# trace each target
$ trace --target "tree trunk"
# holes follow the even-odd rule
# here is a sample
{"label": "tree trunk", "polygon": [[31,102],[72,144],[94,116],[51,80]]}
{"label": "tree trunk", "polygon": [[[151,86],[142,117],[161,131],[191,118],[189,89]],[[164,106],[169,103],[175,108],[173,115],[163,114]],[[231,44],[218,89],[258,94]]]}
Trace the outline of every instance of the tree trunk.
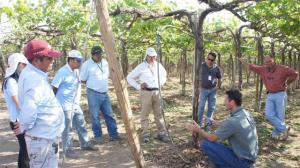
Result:
{"label": "tree trunk", "polygon": [[127,41],[126,43],[125,39],[121,39],[121,53],[122,51],[121,56],[122,54],[121,61],[123,73],[123,74],[126,78],[128,71],[128,58],[127,45]]}
{"label": "tree trunk", "polygon": [[280,52],[282,53],[280,53],[281,57],[281,64],[284,65],[285,63],[285,52],[288,45],[286,43],[283,47],[283,49],[282,47]]}
{"label": "tree trunk", "polygon": [[77,45],[75,36],[73,36],[72,38],[71,36],[70,47],[72,50],[77,50]]}
{"label": "tree trunk", "polygon": [[273,38],[271,38],[271,57],[275,58],[275,42]]}
{"label": "tree trunk", "polygon": [[[246,71],[247,75],[246,79],[247,77],[246,81],[247,79],[247,83],[249,86],[249,81],[251,73],[251,72],[247,67]],[[249,55],[248,57],[248,61],[251,65],[251,59]]]}
{"label": "tree trunk", "polygon": [[235,62],[232,54],[230,54],[230,59],[231,63],[230,61],[231,65],[231,88],[235,88]]}
{"label": "tree trunk", "polygon": [[[202,12],[197,21],[199,21],[194,24],[197,26],[192,27],[193,32],[195,36],[196,43],[195,44],[195,51],[194,74],[194,78],[193,85],[194,83],[193,92],[193,107],[192,116],[194,121],[198,122],[198,113],[199,97],[201,82],[201,73],[202,63],[204,55],[204,49],[203,30],[204,20],[209,13],[214,11],[215,10],[210,8]],[[193,133],[193,144],[195,148],[199,148],[198,143],[198,133]]]}
{"label": "tree trunk", "polygon": [[187,51],[188,50],[184,49],[182,51],[182,63],[181,61],[182,65],[182,73],[181,77],[182,81],[181,80],[182,84],[182,95],[185,95],[186,93],[186,78],[187,62]]}
{"label": "tree trunk", "polygon": [[288,52],[288,66],[292,68],[292,52],[293,48],[291,48]]}
{"label": "tree trunk", "polygon": [[1,75],[2,80],[5,76],[5,69],[7,60],[3,54],[1,48],[0,50],[0,65],[1,73],[0,71]]}
{"label": "tree trunk", "polygon": [[242,73],[243,67],[241,61],[240,61],[237,59],[242,57],[241,48],[241,40],[242,32],[243,28],[247,27],[250,28],[252,27],[248,24],[245,25],[243,25],[238,28],[233,36],[234,37],[236,53],[236,57],[237,65],[236,63],[238,70],[238,89],[241,90],[242,90],[243,78]]}
{"label": "tree trunk", "polygon": [[[241,35],[242,27],[240,27],[236,33],[235,36],[236,53],[235,58],[237,59],[242,57],[241,50]],[[240,61],[237,61],[239,62],[235,65],[237,65],[238,73],[238,89],[241,90],[242,90],[242,65]]]}
{"label": "tree trunk", "polygon": [[217,63],[220,68],[221,68],[221,54],[219,53],[217,53],[217,57],[218,63]]}
{"label": "tree trunk", "polygon": [[[298,61],[298,66],[297,64],[298,68],[298,73],[300,73],[300,51],[297,51]],[[300,79],[298,79],[298,80],[297,84],[298,82],[297,89],[299,89],[300,87]]]}
{"label": "tree trunk", "polygon": [[[294,51],[293,54],[293,62],[292,60],[293,64],[293,69],[295,69],[296,71],[297,67],[297,51]],[[292,86],[293,93],[294,91],[295,93],[295,89],[297,88],[297,82],[294,82]]]}
{"label": "tree trunk", "polygon": [[108,57],[109,66],[118,102],[127,134],[128,141],[135,163],[136,167],[140,168],[144,167],[144,160],[137,133],[135,127],[133,120],[134,120],[130,105],[130,102],[128,97],[127,84],[120,67],[120,63],[117,59],[117,51],[112,29],[111,23],[108,11],[107,4],[106,0],[94,0],[96,7],[97,16],[100,27],[102,38],[107,55],[108,53]]}
{"label": "tree trunk", "polygon": [[[256,107],[257,111],[260,111],[261,107],[261,101],[262,95],[263,83],[261,79],[257,79],[257,85],[256,89],[257,95],[256,101],[257,99],[257,103]],[[261,65],[263,61],[263,50],[262,37],[260,36],[258,37],[257,38],[257,47],[258,55],[259,65]],[[258,78],[260,78],[259,75],[258,76],[257,74]]]}

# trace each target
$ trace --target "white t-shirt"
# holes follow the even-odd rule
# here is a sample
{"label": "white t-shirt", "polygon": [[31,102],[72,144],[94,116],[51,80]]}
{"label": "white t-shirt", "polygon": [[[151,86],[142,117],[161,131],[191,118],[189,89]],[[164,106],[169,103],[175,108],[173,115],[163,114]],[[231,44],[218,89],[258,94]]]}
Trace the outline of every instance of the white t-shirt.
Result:
{"label": "white t-shirt", "polygon": [[18,85],[16,80],[10,77],[11,78],[8,78],[6,83],[6,87],[4,87],[4,95],[7,106],[8,111],[9,113],[10,119],[13,123],[14,122],[18,119],[20,112],[17,108],[17,107],[14,101],[13,103],[12,96],[17,96],[18,94]]}

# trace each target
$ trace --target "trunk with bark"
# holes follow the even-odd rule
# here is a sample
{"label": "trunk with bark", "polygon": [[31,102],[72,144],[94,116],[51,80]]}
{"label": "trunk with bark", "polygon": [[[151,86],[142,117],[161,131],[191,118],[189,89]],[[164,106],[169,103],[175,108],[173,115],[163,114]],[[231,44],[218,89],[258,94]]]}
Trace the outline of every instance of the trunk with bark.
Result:
{"label": "trunk with bark", "polygon": [[126,43],[125,39],[121,39],[121,62],[123,73],[123,74],[126,78],[128,71],[128,58],[127,45],[127,41]]}

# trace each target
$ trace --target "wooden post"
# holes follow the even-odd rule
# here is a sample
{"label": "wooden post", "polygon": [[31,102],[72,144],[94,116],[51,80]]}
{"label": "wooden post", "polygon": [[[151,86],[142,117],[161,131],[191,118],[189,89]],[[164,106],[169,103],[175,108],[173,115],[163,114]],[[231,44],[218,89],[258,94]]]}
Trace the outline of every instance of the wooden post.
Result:
{"label": "wooden post", "polygon": [[[258,74],[257,77],[256,91],[257,95],[257,103],[256,110],[259,111],[260,111],[261,107],[262,91],[263,87],[263,83],[261,79],[258,78],[260,78]],[[262,41],[262,37],[259,33],[256,39],[257,41],[257,46],[258,60],[260,66],[261,64],[262,66],[264,57],[263,54],[264,50]]]}
{"label": "wooden post", "polygon": [[130,102],[128,97],[127,84],[122,72],[120,63],[117,59],[117,51],[112,29],[111,23],[108,11],[107,4],[106,0],[94,0],[96,8],[97,16],[100,26],[100,28],[105,50],[108,56],[109,67],[117,97],[119,107],[121,111],[122,117],[125,127],[127,133],[128,141],[135,163],[136,167],[140,168],[144,167],[144,160],[142,152],[137,134],[135,128],[133,121],[133,117],[130,105]]}

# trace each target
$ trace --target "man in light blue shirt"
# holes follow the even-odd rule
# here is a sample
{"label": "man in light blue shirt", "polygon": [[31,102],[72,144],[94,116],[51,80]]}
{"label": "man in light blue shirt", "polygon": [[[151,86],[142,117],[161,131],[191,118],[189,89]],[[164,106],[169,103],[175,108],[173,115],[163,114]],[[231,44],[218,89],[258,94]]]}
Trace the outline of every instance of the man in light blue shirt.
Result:
{"label": "man in light blue shirt", "polygon": [[90,150],[94,151],[98,149],[94,147],[89,143],[89,140],[85,126],[85,122],[83,112],[80,106],[81,88],[79,77],[79,68],[81,64],[83,58],[80,52],[76,50],[73,50],[68,53],[67,64],[58,70],[58,71],[54,77],[52,84],[54,92],[64,111],[65,117],[65,128],[63,132],[62,137],[63,150],[66,157],[75,159],[80,157],[72,150],[72,127],[74,127],[77,131],[80,143],[81,149],[84,150]]}
{"label": "man in light blue shirt", "polygon": [[109,137],[110,135],[110,141],[120,140],[117,130],[117,126],[116,121],[113,116],[111,101],[108,94],[108,87],[109,69],[108,62],[104,59],[102,59],[103,49],[99,46],[94,46],[91,51],[92,58],[88,59],[81,67],[80,80],[86,84],[87,88],[87,95],[88,101],[89,111],[91,115],[92,125],[92,129],[94,134],[95,140],[99,143],[103,143],[101,124],[99,118],[99,112],[101,111],[104,117],[105,122],[107,126]]}
{"label": "man in light blue shirt", "polygon": [[49,82],[47,72],[51,71],[54,60],[62,55],[59,51],[53,50],[47,42],[42,40],[33,40],[28,43],[24,49],[25,51],[25,55],[30,63],[26,67],[21,74],[18,82],[18,96],[20,103],[21,110],[19,118],[22,132],[25,132],[25,137],[31,168],[56,168],[58,165],[59,154],[58,150],[58,140],[62,133],[64,128],[64,117],[63,110],[60,104],[57,100],[54,94],[51,86]]}

